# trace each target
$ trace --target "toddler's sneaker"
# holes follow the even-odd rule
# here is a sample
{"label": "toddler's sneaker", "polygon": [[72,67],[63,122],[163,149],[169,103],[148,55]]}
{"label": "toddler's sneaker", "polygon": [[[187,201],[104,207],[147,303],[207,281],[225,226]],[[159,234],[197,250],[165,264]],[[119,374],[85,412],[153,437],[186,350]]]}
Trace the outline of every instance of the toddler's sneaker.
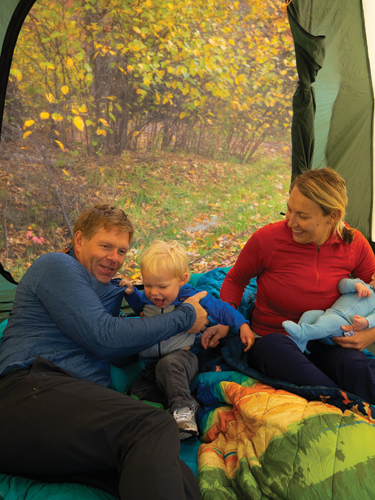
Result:
{"label": "toddler's sneaker", "polygon": [[173,416],[178,424],[180,435],[180,440],[185,440],[197,436],[198,432],[197,424],[196,423],[194,409],[190,409],[189,407],[183,407],[177,409],[173,411]]}

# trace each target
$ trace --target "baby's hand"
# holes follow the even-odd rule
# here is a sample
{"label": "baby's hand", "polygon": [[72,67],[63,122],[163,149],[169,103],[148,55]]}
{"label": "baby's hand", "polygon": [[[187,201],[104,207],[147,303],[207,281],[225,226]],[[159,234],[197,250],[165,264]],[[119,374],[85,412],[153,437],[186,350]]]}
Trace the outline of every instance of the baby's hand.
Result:
{"label": "baby's hand", "polygon": [[358,298],[365,297],[369,297],[371,296],[371,292],[368,287],[363,284],[359,282],[358,281],[355,285],[355,289],[357,290],[358,294]]}
{"label": "baby's hand", "polygon": [[362,316],[356,315],[353,318],[353,330],[358,331],[365,329],[367,329],[369,326],[368,320]]}
{"label": "baby's hand", "polygon": [[247,323],[243,323],[240,328],[240,334],[241,342],[246,345],[245,352],[249,350],[253,345],[255,341],[255,336],[254,334]]}
{"label": "baby's hand", "polygon": [[124,291],[124,292],[126,295],[130,295],[134,293],[134,287],[130,280],[124,279],[122,279],[119,284],[120,287],[126,287]]}

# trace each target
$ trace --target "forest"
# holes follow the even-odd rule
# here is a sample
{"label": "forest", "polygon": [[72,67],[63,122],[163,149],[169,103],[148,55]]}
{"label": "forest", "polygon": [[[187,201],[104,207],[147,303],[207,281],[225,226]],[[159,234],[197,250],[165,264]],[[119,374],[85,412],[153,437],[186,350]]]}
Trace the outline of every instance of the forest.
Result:
{"label": "forest", "polygon": [[[282,153],[285,168],[280,170],[287,190],[289,159],[284,157],[289,145],[292,95],[297,82],[292,39],[283,4],[280,0],[242,0],[230,2],[223,0],[62,0],[49,2],[42,0],[35,3],[23,26],[15,52],[9,80],[0,151],[0,162],[4,176],[0,200],[3,208],[2,247],[12,265],[21,258],[28,264],[43,250],[52,249],[64,242],[56,236],[59,232],[69,238],[76,214],[89,204],[89,186],[100,185],[100,201],[111,199],[106,177],[111,166],[116,165],[117,178],[110,181],[120,188],[125,176],[133,178],[138,169],[129,168],[129,158],[147,154],[160,165],[168,155],[175,155],[176,176],[182,164],[205,164],[206,172],[219,163],[229,172],[232,165],[254,166],[271,142]],[[140,179],[134,195],[113,197],[119,205],[137,206],[133,216],[137,222],[143,204],[150,205],[152,187]],[[27,251],[27,242],[34,237],[42,241],[34,252]],[[24,255],[11,244],[11,238],[24,243]],[[160,236],[155,229],[160,221],[156,220],[149,237]],[[164,185],[175,182],[172,168]],[[217,233],[231,230],[217,223]],[[212,218],[208,208],[203,217]],[[73,181],[78,178],[78,185],[73,189]]]}

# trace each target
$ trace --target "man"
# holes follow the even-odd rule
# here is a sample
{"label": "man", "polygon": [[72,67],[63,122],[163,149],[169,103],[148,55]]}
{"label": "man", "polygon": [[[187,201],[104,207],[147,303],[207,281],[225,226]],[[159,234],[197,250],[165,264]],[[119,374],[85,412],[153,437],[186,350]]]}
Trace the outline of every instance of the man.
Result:
{"label": "man", "polygon": [[126,364],[131,356],[160,340],[165,340],[182,331],[198,332],[208,323],[207,314],[199,304],[204,292],[189,299],[173,313],[155,318],[131,318],[117,317],[123,291],[110,282],[121,267],[133,236],[133,227],[122,210],[106,205],[99,205],[89,209],[78,218],[74,228],[73,248],[66,253],[51,253],[38,258],[27,271],[18,286],[13,308],[0,348],[0,441],[2,446],[0,472],[41,478],[45,480],[78,481],[96,485],[124,499],[200,499],[196,480],[190,469],[179,459],[179,433],[174,419],[167,412],[155,409],[110,389],[110,364]]}

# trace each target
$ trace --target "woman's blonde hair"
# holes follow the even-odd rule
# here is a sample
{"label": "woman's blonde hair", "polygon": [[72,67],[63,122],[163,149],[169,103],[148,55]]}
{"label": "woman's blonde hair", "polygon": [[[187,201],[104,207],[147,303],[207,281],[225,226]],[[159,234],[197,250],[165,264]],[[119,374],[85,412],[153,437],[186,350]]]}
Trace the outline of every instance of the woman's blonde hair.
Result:
{"label": "woman's blonde hair", "polygon": [[339,211],[339,216],[334,223],[333,228],[333,232],[346,243],[352,243],[354,236],[354,230],[347,227],[344,223],[344,219],[348,200],[345,181],[336,171],[329,167],[306,171],[295,178],[290,187],[290,193],[295,186],[306,197],[319,205],[325,215],[329,215],[335,210]]}
{"label": "woman's blonde hair", "polygon": [[141,272],[148,272],[155,276],[159,275],[165,271],[171,271],[174,277],[183,280],[187,272],[188,277],[187,282],[190,277],[190,272],[188,266],[188,257],[185,248],[178,241],[174,240],[167,242],[160,240],[155,240],[145,251],[142,256],[141,263]]}

